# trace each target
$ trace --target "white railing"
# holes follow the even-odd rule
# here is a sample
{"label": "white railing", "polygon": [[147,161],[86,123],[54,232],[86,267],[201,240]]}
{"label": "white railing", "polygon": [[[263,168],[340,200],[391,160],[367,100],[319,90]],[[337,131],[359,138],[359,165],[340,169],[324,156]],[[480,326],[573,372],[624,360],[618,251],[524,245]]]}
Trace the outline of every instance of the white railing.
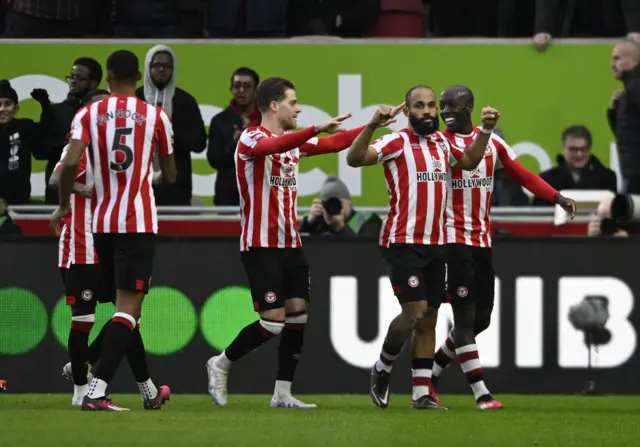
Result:
{"label": "white railing", "polygon": [[[239,220],[238,206],[191,206],[187,207],[175,206],[158,207],[159,220]],[[554,223],[555,207],[494,207],[492,211],[492,222],[520,222],[543,223]],[[56,207],[49,205],[21,205],[10,207],[11,216],[18,219],[33,220],[48,218]],[[590,215],[595,212],[595,207],[579,208],[574,222],[587,222]],[[387,213],[387,207],[356,207],[357,211],[377,213],[383,215]],[[309,213],[311,207],[298,207],[299,216],[303,216]]]}

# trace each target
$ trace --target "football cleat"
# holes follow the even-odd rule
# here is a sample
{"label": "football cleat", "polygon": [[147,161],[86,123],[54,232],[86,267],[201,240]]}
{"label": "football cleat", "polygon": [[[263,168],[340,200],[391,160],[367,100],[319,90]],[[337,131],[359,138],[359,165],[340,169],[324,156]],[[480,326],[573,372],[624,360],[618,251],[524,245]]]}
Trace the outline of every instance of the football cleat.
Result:
{"label": "football cleat", "polygon": [[371,368],[370,385],[370,395],[374,404],[381,408],[387,408],[389,401],[389,386],[390,374],[385,371],[377,371],[375,365]]}
{"label": "football cleat", "polygon": [[411,404],[411,408],[421,410],[430,410],[445,411],[449,409],[440,405],[429,395],[424,395],[417,399],[418,400],[413,400]]}
{"label": "football cleat", "polygon": [[228,372],[223,370],[216,365],[217,356],[216,356],[209,359],[206,364],[208,379],[208,391],[215,403],[220,406],[225,406],[228,401],[227,383],[228,379]]}
{"label": "football cleat", "polygon": [[169,387],[163,384],[158,390],[157,396],[153,399],[143,399],[143,403],[144,409],[151,410],[157,410],[161,409],[165,402],[169,401],[171,392]]}
{"label": "football cleat", "polygon": [[481,410],[491,410],[502,409],[503,405],[498,401],[492,398],[489,400],[477,401],[476,403],[476,407]]}
{"label": "football cleat", "polygon": [[85,396],[82,403],[82,411],[115,411],[117,412],[130,411],[129,409],[121,407],[116,406],[111,400],[105,396],[103,397],[93,399]]}
{"label": "football cleat", "polygon": [[306,404],[290,395],[281,396],[277,396],[273,395],[270,405],[271,408],[295,408],[308,409],[317,408],[317,404]]}

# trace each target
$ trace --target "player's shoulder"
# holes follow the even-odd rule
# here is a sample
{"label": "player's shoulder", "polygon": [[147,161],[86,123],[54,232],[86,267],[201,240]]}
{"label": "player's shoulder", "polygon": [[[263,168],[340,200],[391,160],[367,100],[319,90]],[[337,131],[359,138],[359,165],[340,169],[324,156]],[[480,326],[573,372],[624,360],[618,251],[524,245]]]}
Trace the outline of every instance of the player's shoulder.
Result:
{"label": "player's shoulder", "polygon": [[269,133],[262,128],[258,126],[252,126],[254,127],[249,127],[244,130],[241,135],[241,139],[255,140],[266,137],[270,137]]}
{"label": "player's shoulder", "polygon": [[404,142],[404,137],[402,136],[407,134],[407,129],[401,129],[403,130],[389,132],[382,135],[375,140],[372,144],[380,147],[388,145],[393,144],[397,145]]}
{"label": "player's shoulder", "polygon": [[494,131],[491,135],[490,137],[490,141],[495,145],[496,149],[500,150],[504,149],[508,149],[509,147],[508,143]]}

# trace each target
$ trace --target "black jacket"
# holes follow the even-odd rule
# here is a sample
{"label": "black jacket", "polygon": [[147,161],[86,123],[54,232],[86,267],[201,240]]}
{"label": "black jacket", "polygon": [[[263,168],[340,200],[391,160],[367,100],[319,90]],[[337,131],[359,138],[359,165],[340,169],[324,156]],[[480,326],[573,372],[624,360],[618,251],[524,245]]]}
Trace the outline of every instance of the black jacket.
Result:
{"label": "black jacket", "polygon": [[236,129],[242,129],[244,123],[240,115],[238,115],[232,107],[228,106],[227,108],[213,117],[209,126],[209,140],[207,152],[207,159],[210,165],[217,171],[214,189],[214,204],[217,206],[232,206],[239,205],[239,196],[236,178],[234,156],[237,143],[233,138]]}
{"label": "black jacket", "polygon": [[[578,182],[575,182],[571,172],[562,155],[558,155],[557,160],[558,166],[541,173],[540,177],[558,191],[565,190],[591,189],[598,190],[608,190],[615,193],[617,190],[617,177],[614,171],[607,168],[593,155],[591,155],[590,162],[582,171]],[[545,206],[553,204],[535,196],[533,203],[536,206]]]}
{"label": "black jacket", "polygon": [[[632,32],[640,32],[640,2],[635,0],[536,0],[535,25],[535,33],[544,32],[548,33],[555,37],[617,37]],[[585,24],[590,21],[592,25],[600,23],[600,29],[591,29]],[[594,10],[600,10],[601,14],[596,16],[596,20],[592,20]]]}
{"label": "black jacket", "polygon": [[11,235],[22,235],[23,233],[22,229],[13,221],[7,212],[3,213],[5,214],[0,215],[0,236]]}
{"label": "black jacket", "polygon": [[70,94],[63,102],[49,105],[43,107],[41,117],[40,124],[41,136],[43,145],[42,150],[45,155],[47,162],[45,173],[45,181],[47,186],[45,194],[45,204],[58,204],[58,194],[56,190],[48,187],[49,179],[53,170],[61,157],[63,148],[68,142],[68,138],[72,121],[81,106],[79,99]]}
{"label": "black jacket", "polygon": [[4,198],[8,204],[28,204],[31,194],[31,187],[32,155],[39,159],[43,159],[45,154],[43,153],[39,138],[39,126],[30,119],[15,119],[7,124],[0,125],[0,198]]}
{"label": "black jacket", "polygon": [[318,218],[312,223],[309,222],[308,217],[305,216],[299,225],[299,233],[307,233],[311,235],[353,235],[378,238],[382,227],[382,221],[378,215],[374,213],[361,213],[353,210],[347,220],[346,219],[344,230],[340,232],[336,232],[331,229],[322,218]]}
{"label": "black jacket", "polygon": [[611,128],[616,137],[621,171],[624,178],[629,179],[640,176],[640,64],[635,69],[625,74],[623,78],[624,89],[623,93],[614,104],[614,109],[608,109],[608,119]]}
{"label": "black jacket", "polygon": [[[174,134],[174,153],[177,171],[177,178],[175,184],[154,187],[154,192],[157,204],[162,206],[189,205],[192,197],[192,175],[191,152],[200,153],[205,150],[207,137],[204,124],[198,104],[194,97],[185,91],[176,87],[173,100],[173,114],[171,118]],[[139,87],[136,91],[136,95],[144,101],[144,87]]]}
{"label": "black jacket", "polygon": [[492,206],[502,206],[507,207],[526,206],[530,205],[529,199],[518,182],[511,178],[502,171],[504,170],[497,170],[494,175],[494,185],[492,197]]}
{"label": "black jacket", "polygon": [[180,7],[180,0],[115,0],[113,4],[114,25],[165,25],[176,25],[181,22]]}

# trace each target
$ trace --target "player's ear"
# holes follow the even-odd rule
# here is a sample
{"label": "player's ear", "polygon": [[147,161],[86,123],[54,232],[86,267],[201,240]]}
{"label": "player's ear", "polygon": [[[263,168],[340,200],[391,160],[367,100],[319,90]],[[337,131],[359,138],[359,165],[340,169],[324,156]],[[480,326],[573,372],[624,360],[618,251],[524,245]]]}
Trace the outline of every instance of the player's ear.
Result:
{"label": "player's ear", "polygon": [[142,76],[140,72],[138,70],[136,77],[136,81],[138,81],[139,82],[142,78]]}

